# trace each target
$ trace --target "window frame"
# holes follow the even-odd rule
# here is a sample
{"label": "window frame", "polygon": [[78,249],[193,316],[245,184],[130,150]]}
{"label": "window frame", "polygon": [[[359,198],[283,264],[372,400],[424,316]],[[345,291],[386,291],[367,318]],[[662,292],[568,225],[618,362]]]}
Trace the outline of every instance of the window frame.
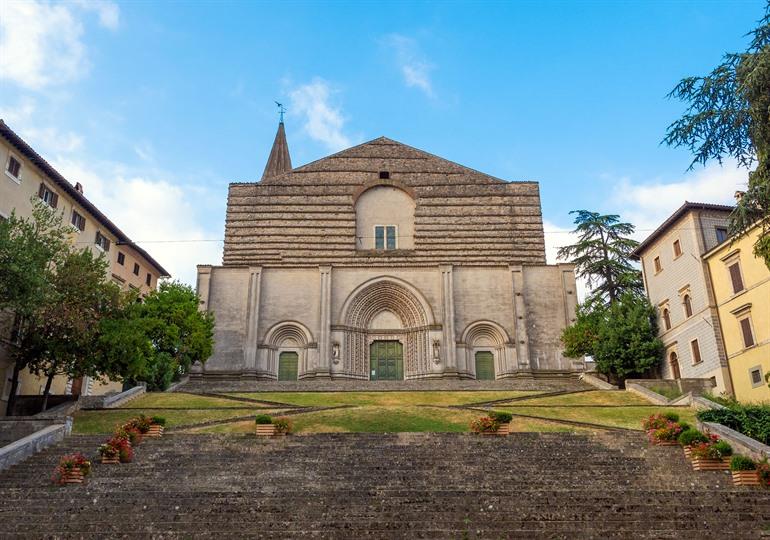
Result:
{"label": "window frame", "polygon": [[122,266],[125,266],[125,253],[118,251],[116,259],[116,263]]}
{"label": "window frame", "polygon": [[689,319],[693,316],[692,297],[689,290],[682,295],[682,302],[685,319]]}
{"label": "window frame", "polygon": [[[5,174],[16,183],[20,184],[22,180],[22,176],[23,164],[22,160],[17,157],[14,153],[10,152],[5,165],[4,170]],[[9,169],[12,158],[19,166],[17,175],[12,174]]]}
{"label": "window frame", "polygon": [[[703,364],[703,359],[700,348],[698,338],[690,340],[690,350],[692,358],[692,366]],[[697,360],[695,359],[697,355]]]}
{"label": "window frame", "polygon": [[[750,383],[752,384],[752,388],[756,388],[761,387],[765,384],[761,365],[757,365],[752,367],[748,369]],[[753,379],[753,375],[755,372],[759,374],[759,381],[755,383]]]}
{"label": "window frame", "polygon": [[671,319],[671,312],[667,304],[661,308],[661,317],[663,321],[664,330],[666,331],[671,330],[672,326]]}
{"label": "window frame", "polygon": [[[374,249],[378,251],[393,251],[399,249],[398,244],[399,244],[398,239],[398,225],[394,224],[374,224],[373,229]],[[388,236],[387,232],[389,227],[393,228],[394,234],[394,247],[389,249],[388,245]],[[377,247],[377,229],[382,227],[383,233],[383,247],[381,248]]]}
{"label": "window frame", "polygon": [[[739,258],[735,258],[725,262],[732,289],[733,296],[745,291],[746,289],[745,280],[743,279],[742,270]],[[740,283],[741,288],[736,291],[736,282],[735,277],[733,274],[733,268],[737,269],[736,270],[736,274],[737,278]]]}
{"label": "window frame", "polygon": [[[76,228],[79,232],[84,232],[86,227],[86,220],[84,215],[80,214],[73,206],[71,214],[70,224]],[[82,222],[82,227],[78,224],[74,223],[76,216],[78,219],[78,223]]]}
{"label": "window frame", "polygon": [[[728,238],[728,228],[726,227],[715,226],[715,235],[717,242],[717,244],[721,244],[725,242]],[[720,232],[722,232],[723,230],[724,236],[720,241]]]}
{"label": "window frame", "polygon": [[682,247],[681,246],[681,242],[679,238],[678,238],[673,241],[672,246],[673,253],[674,257],[674,261],[683,255]]}
{"label": "window frame", "polygon": [[149,287],[153,286],[152,285],[152,274],[148,272],[146,276],[145,284]]}
{"label": "window frame", "polygon": [[[44,182],[41,182],[38,191],[38,197],[47,205],[51,208],[55,210],[58,206],[58,194]],[[46,199],[47,195],[50,195],[50,200]]]}
{"label": "window frame", "polygon": [[[738,323],[743,345],[743,349],[748,349],[753,347],[757,345],[756,337],[753,326],[753,321],[750,313],[746,313],[737,318]],[[746,340],[746,335],[743,323],[746,322],[748,326],[748,330],[751,338],[752,343],[747,345]]]}
{"label": "window frame", "polygon": [[663,268],[660,256],[655,256],[653,259],[653,264],[654,272],[656,275],[662,272]]}
{"label": "window frame", "polygon": [[[95,236],[94,245],[102,251],[106,253],[109,252],[111,242],[110,239],[99,230],[97,230]],[[99,243],[100,237],[103,243]],[[106,242],[106,246],[102,244]]]}
{"label": "window frame", "polygon": [[136,262],[135,261],[134,266],[132,272],[134,275],[139,276],[140,272],[140,265]]}

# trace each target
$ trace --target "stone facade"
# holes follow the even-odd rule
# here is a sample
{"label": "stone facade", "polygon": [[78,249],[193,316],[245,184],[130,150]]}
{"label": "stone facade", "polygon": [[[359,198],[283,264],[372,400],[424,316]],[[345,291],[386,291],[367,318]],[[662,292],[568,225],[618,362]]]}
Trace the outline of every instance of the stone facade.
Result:
{"label": "stone facade", "polygon": [[657,308],[659,317],[659,335],[665,346],[665,358],[661,365],[661,374],[665,379],[686,378],[700,378],[713,379],[716,393],[732,393],[732,384],[719,328],[720,324],[710,280],[708,266],[700,257],[719,243],[717,228],[726,231],[731,207],[687,202],[681,207],[645,240],[640,245],[635,252],[641,263],[646,291],[651,303]]}
{"label": "stone facade", "polygon": [[369,352],[374,342],[397,342],[401,345],[404,379],[443,377],[476,378],[477,353],[491,353],[495,379],[544,372],[569,372],[581,367],[563,356],[558,335],[573,320],[576,303],[574,271],[570,265],[546,266],[538,184],[531,182],[505,182],[383,137],[292,170],[282,124],[261,182],[230,184],[223,266],[198,266],[198,289],[203,308],[216,314],[215,352],[195,376],[277,378],[282,353],[296,354],[298,378],[324,377],[358,379],[376,378]]}

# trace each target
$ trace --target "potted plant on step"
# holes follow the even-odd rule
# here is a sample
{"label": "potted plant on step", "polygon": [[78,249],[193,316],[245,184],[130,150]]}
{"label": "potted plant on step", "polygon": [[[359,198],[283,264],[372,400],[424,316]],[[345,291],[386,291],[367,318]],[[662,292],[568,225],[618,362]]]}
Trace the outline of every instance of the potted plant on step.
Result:
{"label": "potted plant on step", "polygon": [[105,444],[115,447],[118,451],[118,458],[121,463],[130,463],[133,459],[134,455],[132,446],[127,437],[116,434]]}
{"label": "potted plant on step", "polygon": [[150,419],[150,425],[147,433],[146,434],[147,437],[161,437],[163,433],[166,422],[166,418],[159,416],[152,416]]}
{"label": "potted plant on step", "polygon": [[273,420],[273,425],[275,429],[275,435],[289,435],[292,431],[293,425],[290,419],[286,417],[281,417]]}
{"label": "potted plant on step", "polygon": [[99,446],[98,451],[101,458],[101,464],[120,464],[120,453],[119,448],[111,444],[112,440]]}
{"label": "potted plant on step", "polygon": [[694,428],[690,428],[683,431],[680,434],[677,440],[678,442],[683,448],[685,456],[688,460],[691,459],[691,454],[692,446],[699,443],[704,443],[710,441],[709,437]]}
{"label": "potted plant on step", "polygon": [[62,456],[52,478],[53,482],[60,485],[74,484],[78,484],[83,482],[84,477],[89,475],[91,470],[91,462],[81,453],[75,453]]}
{"label": "potted plant on step", "polygon": [[508,435],[510,432],[510,424],[512,420],[513,416],[511,413],[503,411],[491,411],[489,415],[492,419],[496,421],[499,425],[497,432],[498,435]]}
{"label": "potted plant on step", "polygon": [[271,417],[265,414],[260,414],[255,416],[256,432],[256,436],[271,436],[275,435],[276,429]]}
{"label": "potted plant on step", "polygon": [[470,428],[474,433],[484,435],[497,435],[500,425],[497,421],[490,416],[484,416],[470,422]]}
{"label": "potted plant on step", "polygon": [[675,413],[669,412],[668,413],[652,415],[643,421],[643,427],[651,444],[663,446],[675,446],[679,444],[677,441],[679,434],[689,427],[686,423],[683,425],[679,423],[679,415]]}
{"label": "potted plant on step", "polygon": [[734,485],[739,486],[760,486],[759,472],[756,463],[748,457],[740,455],[734,455],[730,463],[730,468]]}
{"label": "potted plant on step", "polygon": [[720,439],[715,435],[710,435],[710,441],[696,444],[692,447],[691,454],[692,463],[694,470],[699,471],[729,470],[729,463],[726,459],[732,455],[732,447],[725,441]]}

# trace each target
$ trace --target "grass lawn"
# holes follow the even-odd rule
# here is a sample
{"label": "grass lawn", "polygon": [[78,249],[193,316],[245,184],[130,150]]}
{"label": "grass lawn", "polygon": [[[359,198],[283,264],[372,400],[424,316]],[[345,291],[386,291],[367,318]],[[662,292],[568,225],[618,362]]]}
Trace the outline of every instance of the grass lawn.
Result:
{"label": "grass lawn", "polygon": [[164,407],[184,409],[226,407],[249,407],[258,406],[258,404],[250,404],[247,402],[192,394],[180,393],[174,393],[152,392],[143,395],[126,403],[125,407],[138,408],[151,408]]}
{"label": "grass lawn", "polygon": [[594,405],[620,405],[624,406],[641,405],[650,405],[650,402],[632,393],[623,391],[604,391],[598,390],[564,395],[536,398],[513,402],[508,405],[513,406],[538,405],[565,406]]}
{"label": "grass lawn", "polygon": [[176,410],[160,409],[147,409],[137,410],[116,410],[78,411],[74,416],[73,433],[88,434],[111,433],[117,424],[123,423],[129,419],[143,413],[148,416],[156,415],[165,417],[167,421],[166,426],[171,427],[180,426],[215,420],[221,420],[248,415],[254,415],[262,413],[277,414],[281,410],[272,410],[248,408],[224,410],[220,409],[180,409]]}
{"label": "grass lawn", "polygon": [[399,406],[430,405],[440,406],[461,405],[537,394],[541,392],[525,391],[467,391],[453,392],[431,391],[404,391],[402,392],[274,392],[234,393],[229,395],[244,397],[257,400],[265,400],[301,406],[332,406],[343,405],[366,406]]}
{"label": "grass lawn", "polygon": [[521,414],[549,418],[594,423],[614,427],[619,427],[640,430],[642,420],[652,414],[667,411],[674,411],[680,415],[680,419],[694,425],[695,421],[695,410],[690,408],[642,407],[633,406],[615,407],[556,407],[552,408],[544,407],[510,406],[498,407],[494,409],[509,411],[514,414]]}

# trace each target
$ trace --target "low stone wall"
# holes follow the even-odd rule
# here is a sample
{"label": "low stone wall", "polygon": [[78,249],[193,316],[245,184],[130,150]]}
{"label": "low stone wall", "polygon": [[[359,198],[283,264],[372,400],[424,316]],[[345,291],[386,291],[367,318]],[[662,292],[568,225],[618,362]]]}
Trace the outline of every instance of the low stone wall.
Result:
{"label": "low stone wall", "polygon": [[61,441],[71,432],[72,424],[72,417],[66,417],[62,423],[53,423],[49,420],[25,419],[4,420],[0,422],[2,429],[10,431],[15,430],[16,433],[21,434],[32,430],[33,432],[9,443],[0,448],[0,470],[5,469],[52,445]]}
{"label": "low stone wall", "polygon": [[142,395],[146,392],[146,386],[143,384],[116,394],[108,394],[96,396],[80,396],[80,408],[85,409],[98,409],[118,407],[133,399]]}
{"label": "low stone wall", "polygon": [[631,382],[630,380],[626,380],[625,386],[627,391],[635,394],[655,404],[662,405],[669,405],[669,399],[635,382]]}
{"label": "low stone wall", "polygon": [[689,392],[697,396],[713,390],[714,384],[710,379],[692,378],[683,378],[681,379],[628,379],[626,383],[632,383],[650,389],[653,387],[664,388],[678,391],[682,394]]}
{"label": "low stone wall", "polygon": [[765,445],[724,425],[718,423],[697,421],[698,428],[702,431],[707,431],[715,434],[729,443],[733,448],[735,454],[745,455],[753,459],[758,461],[764,458],[770,459],[770,446]]}

